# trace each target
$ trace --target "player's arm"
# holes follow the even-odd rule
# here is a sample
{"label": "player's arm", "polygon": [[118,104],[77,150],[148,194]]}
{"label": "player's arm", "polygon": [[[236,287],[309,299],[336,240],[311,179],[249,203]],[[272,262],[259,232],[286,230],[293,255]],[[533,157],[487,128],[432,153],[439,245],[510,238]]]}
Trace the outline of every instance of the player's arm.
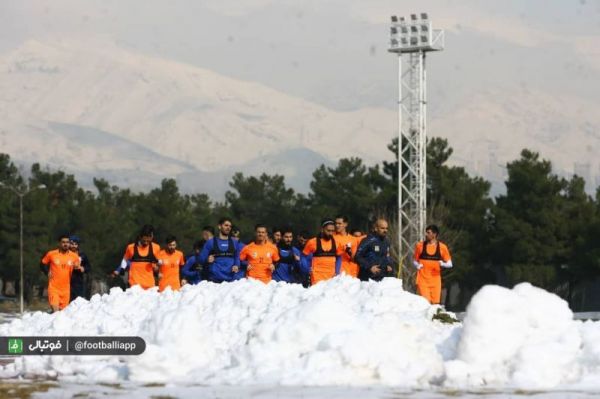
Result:
{"label": "player's arm", "polygon": [[299,264],[300,266],[301,273],[304,275],[309,275],[311,271],[312,261],[312,257],[313,259],[312,253],[311,253],[307,255],[303,252],[302,251]]}
{"label": "player's arm", "polygon": [[361,269],[368,271],[371,266],[367,258],[367,253],[369,252],[370,244],[370,240],[364,239],[360,244],[356,252],[354,259]]}
{"label": "player's arm", "polygon": [[40,263],[40,269],[45,275],[49,275],[50,258],[49,257],[47,253],[41,260]]}
{"label": "player's arm", "polygon": [[202,249],[199,255],[199,263],[204,264],[213,263],[213,262],[209,260],[210,253],[213,246],[213,242],[216,238],[214,237],[208,240],[207,240]]}
{"label": "player's arm", "polygon": [[84,273],[90,273],[91,271],[91,265],[89,261],[89,259],[86,254],[83,254],[83,256],[81,256],[81,264]]}
{"label": "player's arm", "polygon": [[183,276],[188,278],[189,279],[199,277],[199,271],[193,270],[192,269],[196,263],[196,255],[193,255],[188,258],[184,265],[182,269],[182,274]]}
{"label": "player's arm", "polygon": [[419,260],[421,254],[423,249],[423,244],[424,243],[420,242],[415,245],[415,247],[413,259],[413,266],[418,270],[422,269],[424,266]]}
{"label": "player's arm", "polygon": [[[279,249],[278,251],[277,247],[273,246],[274,251],[272,257],[272,258],[273,263],[279,262],[281,258],[279,254]],[[292,252],[293,254],[293,251]]]}
{"label": "player's arm", "polygon": [[446,268],[452,268],[453,266],[452,260],[447,246],[445,244],[441,244],[440,252],[441,252],[442,259],[440,262],[440,266]]}
{"label": "player's arm", "polygon": [[313,254],[316,250],[316,239],[311,239],[306,243],[302,253],[300,266],[303,273],[306,274],[310,274],[312,267],[312,262]]}
{"label": "player's arm", "polygon": [[391,249],[390,246],[392,245],[388,242],[386,246],[387,246],[386,250],[386,254],[384,260],[385,265],[387,274],[388,273],[392,273],[393,271],[393,263],[392,258],[390,253]]}
{"label": "player's arm", "polygon": [[113,271],[113,275],[115,276],[119,275],[123,275],[129,264],[129,260],[133,257],[133,248],[129,246],[127,246],[123,257],[122,260],[117,268]]}
{"label": "player's arm", "polygon": [[302,256],[301,252],[298,248],[294,247],[292,247],[292,253],[294,257],[294,266],[300,266],[301,256]]}

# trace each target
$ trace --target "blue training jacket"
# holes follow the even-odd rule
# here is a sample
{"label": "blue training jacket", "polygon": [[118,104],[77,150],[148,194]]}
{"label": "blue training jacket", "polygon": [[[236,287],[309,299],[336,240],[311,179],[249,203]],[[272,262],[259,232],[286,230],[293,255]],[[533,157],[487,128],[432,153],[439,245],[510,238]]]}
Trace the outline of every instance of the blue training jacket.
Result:
{"label": "blue training jacket", "polygon": [[[282,261],[278,262],[272,276],[273,280],[278,281],[282,281],[290,283],[300,283],[300,261],[293,260],[289,261]],[[284,259],[296,256],[300,257],[301,255],[300,250],[294,246],[289,249],[279,248],[279,254],[281,259]]]}
{"label": "blue training jacket", "polygon": [[[232,281],[238,278],[231,270],[233,266],[240,266],[240,261],[239,257],[241,248],[238,241],[230,238],[223,240],[216,237],[213,237],[206,242],[200,254],[200,263],[208,265],[209,269],[209,280],[218,283]],[[208,259],[209,255],[214,254],[214,243],[215,239],[217,244],[217,249],[222,253],[229,252],[230,241],[233,248],[233,250],[229,256],[217,256],[213,263],[209,264]]]}
{"label": "blue training jacket", "polygon": [[381,237],[371,232],[367,237],[362,240],[358,248],[354,258],[359,265],[361,270],[361,277],[364,279],[370,279],[381,280],[385,275],[385,273],[374,276],[370,273],[369,269],[375,265],[380,265],[383,271],[388,266],[392,266],[392,260],[390,256],[390,243],[387,237]]}
{"label": "blue training jacket", "polygon": [[192,254],[187,257],[186,262],[182,269],[182,274],[185,279],[192,285],[197,284],[202,280],[202,273],[198,270],[194,270],[200,262],[199,261],[199,255]]}

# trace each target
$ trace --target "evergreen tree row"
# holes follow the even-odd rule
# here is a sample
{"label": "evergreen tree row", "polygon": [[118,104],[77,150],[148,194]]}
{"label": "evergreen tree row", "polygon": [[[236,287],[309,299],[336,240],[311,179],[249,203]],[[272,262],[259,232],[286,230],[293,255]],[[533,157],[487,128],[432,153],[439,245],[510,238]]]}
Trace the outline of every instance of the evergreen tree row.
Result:
{"label": "evergreen tree row", "polygon": [[[368,167],[358,158],[341,159],[335,167],[320,166],[314,172],[308,195],[301,194],[286,186],[283,176],[266,174],[256,177],[237,173],[232,178],[224,202],[212,202],[206,194],[182,194],[174,179],[165,179],[158,188],[142,194],[111,185],[105,180],[95,179],[93,192],[80,187],[74,177],[61,171],[51,171],[35,163],[26,181],[8,155],[0,153],[0,182],[23,189],[44,184],[46,189],[32,191],[24,197],[24,255],[26,295],[30,294],[32,286],[46,283],[39,269],[39,260],[45,251],[55,246],[57,234],[65,232],[74,233],[83,238],[82,247],[92,261],[94,278],[105,278],[120,262],[126,244],[135,239],[135,234],[142,224],[155,225],[159,244],[167,234],[175,234],[182,249],[188,253],[204,225],[215,225],[220,216],[229,215],[242,232],[242,239],[250,239],[254,224],[260,222],[272,226],[291,225],[297,231],[316,232],[320,218],[340,214],[349,216],[351,227],[366,230],[373,217],[386,216],[392,221],[396,220],[398,161]],[[482,178],[470,176],[463,168],[447,165],[453,151],[444,139],[434,138],[428,141],[428,219],[442,228],[441,238],[449,244],[456,267],[444,276],[444,286],[460,289],[459,307],[464,306],[472,294],[484,284],[492,283],[511,286],[523,280],[555,292],[571,302],[581,283],[595,279],[600,273],[600,193],[594,199],[585,193],[583,179],[576,176],[566,180],[553,172],[551,163],[530,150],[523,150],[520,158],[507,164],[506,193],[495,198],[490,197],[490,183]],[[0,278],[6,281],[17,281],[19,277],[19,215],[18,197],[8,189],[0,188]],[[411,286],[410,262],[406,262],[403,274],[407,288]],[[388,147],[395,155],[398,143],[394,141]]]}

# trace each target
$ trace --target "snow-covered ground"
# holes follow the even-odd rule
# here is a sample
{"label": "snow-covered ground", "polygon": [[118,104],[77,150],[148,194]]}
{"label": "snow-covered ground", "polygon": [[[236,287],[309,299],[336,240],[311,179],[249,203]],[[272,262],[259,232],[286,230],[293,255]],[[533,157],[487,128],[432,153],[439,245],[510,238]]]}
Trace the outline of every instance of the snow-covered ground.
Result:
{"label": "snow-covered ground", "polygon": [[524,399],[585,399],[597,397],[597,393],[591,392],[557,391],[477,391],[466,392],[453,390],[409,390],[387,387],[295,387],[273,386],[180,386],[176,385],[156,386],[142,386],[134,384],[114,386],[110,385],[63,383],[43,393],[39,393],[34,396],[45,399],[84,398],[154,399],[162,397],[185,399],[238,399],[242,398],[261,399],[306,399],[310,398],[327,399],[346,399],[350,398],[371,399],[503,399],[511,398]]}
{"label": "snow-covered ground", "polygon": [[510,289],[493,286],[485,286],[472,299],[462,324],[447,325],[431,319],[436,310],[420,297],[403,291],[399,279],[387,279],[380,283],[364,282],[343,276],[305,290],[301,286],[241,280],[235,283],[218,285],[209,283],[185,287],[179,292],[132,289],[124,292],[117,288],[105,295],[96,295],[89,301],[78,299],[62,312],[53,315],[37,312],[0,326],[1,336],[38,335],[133,335],[143,337],[148,345],[144,355],[128,357],[54,356],[22,356],[0,370],[0,375],[6,378],[35,377],[59,379],[62,390],[85,383],[137,386],[136,392],[185,389],[207,396],[217,388],[221,397],[254,389],[289,396],[316,389],[332,390],[330,397],[349,388],[363,397],[395,396],[394,392],[434,391],[442,397],[447,392],[506,392],[535,391],[600,393],[600,323],[576,321],[566,303],[554,295],[525,283]]}

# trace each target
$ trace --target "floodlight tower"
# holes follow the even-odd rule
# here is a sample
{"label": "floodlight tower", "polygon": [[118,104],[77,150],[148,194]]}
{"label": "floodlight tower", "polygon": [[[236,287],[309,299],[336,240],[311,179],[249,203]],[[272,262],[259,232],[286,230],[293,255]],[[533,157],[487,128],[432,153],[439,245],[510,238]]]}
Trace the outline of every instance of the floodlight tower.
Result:
{"label": "floodlight tower", "polygon": [[[388,51],[398,54],[398,206],[399,258],[405,260],[412,252],[415,244],[422,236],[426,221],[426,81],[425,54],[430,51],[441,51],[444,47],[444,30],[432,29],[432,23],[425,12],[419,15],[411,14],[409,18],[392,16],[390,47]],[[403,71],[403,60],[405,60],[406,67]]]}

